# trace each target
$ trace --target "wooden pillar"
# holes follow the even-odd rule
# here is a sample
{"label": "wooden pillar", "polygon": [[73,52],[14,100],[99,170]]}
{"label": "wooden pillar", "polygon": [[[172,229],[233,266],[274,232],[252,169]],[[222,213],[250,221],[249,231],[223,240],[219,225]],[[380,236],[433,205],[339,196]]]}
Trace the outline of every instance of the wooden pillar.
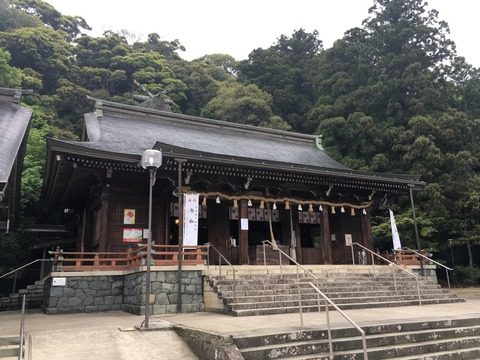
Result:
{"label": "wooden pillar", "polygon": [[330,237],[331,237],[329,221],[329,207],[325,206],[322,212],[322,222],[321,227],[322,225],[323,243],[323,248],[322,250],[325,264],[332,264],[332,252],[331,241]]}
{"label": "wooden pillar", "polygon": [[98,241],[99,246],[98,251],[101,252],[109,252],[109,239],[110,217],[110,193],[109,188],[105,188],[105,189],[101,196],[101,206],[99,210],[100,212],[100,222],[101,222],[99,234],[97,235],[99,242]]}
{"label": "wooden pillar", "polygon": [[77,232],[77,243],[76,250],[80,252],[84,252],[85,250],[86,225],[87,212],[87,208],[83,209],[83,214],[78,217]]}
{"label": "wooden pillar", "polygon": [[301,237],[300,226],[298,218],[299,216],[298,210],[292,203],[290,209],[292,220],[293,231],[295,238],[296,242],[295,246],[296,254],[296,258],[297,262],[301,264],[303,262]]}
{"label": "wooden pillar", "polygon": [[215,201],[209,201],[208,206],[208,236],[209,242],[213,244],[223,256],[227,257],[227,242],[229,241],[228,220],[228,204],[225,200],[219,204],[216,204]]}
{"label": "wooden pillar", "polygon": [[247,200],[240,200],[239,207],[239,231],[240,261],[240,265],[248,265],[249,261],[248,256],[248,230],[242,229],[242,219],[247,219],[243,221],[248,221],[248,210]]}
{"label": "wooden pillar", "polygon": [[371,225],[371,219],[370,214],[368,211],[366,215],[361,214],[361,220],[362,242],[364,246],[373,251],[375,251],[373,248],[373,243]]}
{"label": "wooden pillar", "polygon": [[167,244],[167,234],[166,229],[167,231],[168,213],[167,209],[168,203],[165,197],[154,200],[154,206],[153,210],[154,216],[153,224],[152,226],[154,230],[154,235],[151,239],[155,241],[155,243],[159,245],[163,245]]}

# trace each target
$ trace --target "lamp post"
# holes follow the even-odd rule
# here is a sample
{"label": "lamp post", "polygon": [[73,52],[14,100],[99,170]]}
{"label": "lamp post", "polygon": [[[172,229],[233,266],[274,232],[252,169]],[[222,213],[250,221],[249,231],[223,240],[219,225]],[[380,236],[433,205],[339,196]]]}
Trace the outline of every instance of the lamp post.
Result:
{"label": "lamp post", "polygon": [[150,285],[151,248],[152,238],[152,194],[155,181],[155,172],[162,164],[162,154],[160,150],[148,149],[143,152],[141,166],[145,169],[149,170],[149,198],[148,221],[147,255],[146,260],[146,283],[145,316],[144,325],[147,329],[149,327],[150,305],[150,294],[151,290]]}

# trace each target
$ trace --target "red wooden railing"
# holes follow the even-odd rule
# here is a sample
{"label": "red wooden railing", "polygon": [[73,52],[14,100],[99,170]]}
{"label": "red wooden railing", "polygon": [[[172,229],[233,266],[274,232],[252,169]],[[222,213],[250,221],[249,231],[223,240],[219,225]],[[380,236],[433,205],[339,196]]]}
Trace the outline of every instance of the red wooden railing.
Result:
{"label": "red wooden railing", "polygon": [[[384,257],[390,261],[395,262],[400,265],[420,265],[421,257],[413,251],[404,249],[397,249],[399,250],[394,250],[395,254],[391,253],[383,255]],[[417,252],[428,258],[429,250],[421,250]]]}
{"label": "red wooden railing", "polygon": [[[53,259],[52,271],[64,271],[69,272],[78,271],[107,270],[123,270],[135,268],[146,265],[146,246],[142,246],[136,249],[129,249],[124,252],[77,252],[51,251],[49,252]],[[178,260],[179,250],[177,245],[153,245],[151,257],[152,261],[151,266],[159,266],[178,265]],[[183,250],[182,265],[197,265],[204,264],[206,257],[206,246],[184,246]]]}

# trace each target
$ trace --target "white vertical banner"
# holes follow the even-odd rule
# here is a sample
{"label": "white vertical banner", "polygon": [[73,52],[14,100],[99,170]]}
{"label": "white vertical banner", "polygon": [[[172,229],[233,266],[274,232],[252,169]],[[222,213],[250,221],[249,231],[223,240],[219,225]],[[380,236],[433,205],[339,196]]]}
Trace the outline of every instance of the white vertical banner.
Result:
{"label": "white vertical banner", "polygon": [[184,246],[197,246],[198,242],[198,222],[199,200],[199,194],[184,194],[184,200],[183,198],[184,207],[183,211],[184,217],[183,216],[184,222],[183,242]]}
{"label": "white vertical banner", "polygon": [[393,247],[395,250],[400,249],[401,249],[401,244],[399,234],[397,228],[395,219],[393,211],[390,208],[389,210],[390,214],[390,218],[392,235],[393,243]]}

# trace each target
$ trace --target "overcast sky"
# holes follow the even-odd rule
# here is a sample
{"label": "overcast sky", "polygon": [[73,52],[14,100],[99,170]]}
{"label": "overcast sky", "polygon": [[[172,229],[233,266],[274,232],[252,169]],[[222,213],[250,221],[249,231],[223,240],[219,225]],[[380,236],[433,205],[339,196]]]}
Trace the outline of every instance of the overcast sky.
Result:
{"label": "overcast sky", "polygon": [[[104,30],[118,30],[125,29],[138,35],[144,41],[149,33],[158,33],[162,39],[168,41],[178,39],[187,51],[179,54],[188,61],[206,54],[220,53],[232,55],[238,60],[246,59],[251,51],[259,47],[266,48],[272,45],[280,35],[291,36],[295,30],[302,28],[309,32],[317,30],[325,48],[331,47],[334,41],[342,37],[346,30],[359,26],[368,15],[368,10],[373,4],[373,0],[244,0],[240,2],[224,0],[188,0],[166,1],[138,0],[132,1],[110,0],[45,0],[65,15],[82,16],[93,29],[91,35],[100,36]],[[429,7],[439,11],[439,19],[444,20],[449,24],[451,32],[450,37],[456,44],[458,54],[465,57],[468,63],[480,68],[480,50],[478,44],[476,25],[480,11],[480,0],[429,0]]]}

